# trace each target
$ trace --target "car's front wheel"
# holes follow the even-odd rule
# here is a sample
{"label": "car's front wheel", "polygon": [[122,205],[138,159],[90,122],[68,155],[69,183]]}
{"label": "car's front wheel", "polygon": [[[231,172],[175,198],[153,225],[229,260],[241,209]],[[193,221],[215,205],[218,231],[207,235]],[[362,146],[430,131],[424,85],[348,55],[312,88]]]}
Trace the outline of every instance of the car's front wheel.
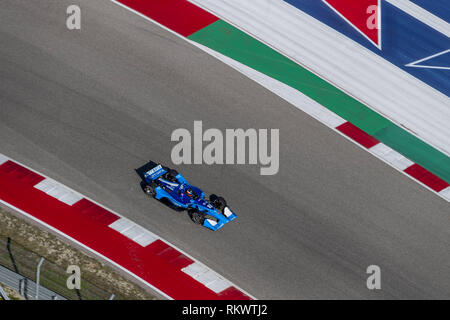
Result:
{"label": "car's front wheel", "polygon": [[211,194],[209,198],[211,204],[217,209],[222,212],[224,208],[225,208],[227,204],[225,199],[222,197],[218,196],[214,194]]}
{"label": "car's front wheel", "polygon": [[196,224],[203,225],[203,224],[205,220],[204,214],[201,213],[195,210],[192,210],[190,213],[191,218],[194,223]]}

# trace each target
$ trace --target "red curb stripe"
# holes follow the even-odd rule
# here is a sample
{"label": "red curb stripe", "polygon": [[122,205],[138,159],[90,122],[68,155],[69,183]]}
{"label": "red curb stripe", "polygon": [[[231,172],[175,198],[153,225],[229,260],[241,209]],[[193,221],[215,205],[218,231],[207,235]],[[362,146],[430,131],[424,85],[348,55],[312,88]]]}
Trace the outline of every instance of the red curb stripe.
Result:
{"label": "red curb stripe", "polygon": [[223,291],[219,294],[221,297],[221,299],[228,300],[241,300],[242,298],[242,294],[239,290],[232,286],[232,287],[229,288]]}
{"label": "red curb stripe", "polygon": [[117,2],[126,6],[140,13],[174,31],[185,37],[187,37],[220,19],[215,16],[191,3],[186,0],[116,0]]}
{"label": "red curb stripe", "polygon": [[157,254],[166,249],[169,247],[166,243],[159,239],[153,242],[149,245],[146,248],[147,251],[153,253],[153,254]]}
{"label": "red curb stripe", "polygon": [[27,185],[35,185],[45,179],[44,177],[37,174],[11,161],[7,161],[0,166],[0,174],[9,175],[14,179],[16,179]]}
{"label": "red curb stripe", "polygon": [[111,212],[105,209],[86,199],[82,199],[73,205],[73,208],[80,211],[80,212],[84,217],[89,219],[100,223],[104,225],[109,225],[115,221],[119,219],[119,217]]}
{"label": "red curb stripe", "polygon": [[361,145],[369,149],[370,148],[378,144],[379,142],[378,140],[365,132],[351,123],[347,122],[335,128],[344,134],[357,142]]}
{"label": "red curb stripe", "polygon": [[435,191],[439,192],[450,186],[447,182],[443,180],[418,164],[414,164],[404,170],[404,172],[418,180]]}
{"label": "red curb stripe", "polygon": [[[168,262],[172,265],[177,268],[181,270],[182,269],[193,263],[194,261],[183,255],[181,255],[176,258]],[[242,294],[240,291],[240,297],[237,297],[237,299],[241,299],[242,298]]]}
{"label": "red curb stripe", "polygon": [[146,247],[146,250],[161,257],[162,258],[172,265],[177,267],[181,269],[195,262],[194,261],[180,253],[179,251],[173,248],[167,244],[163,241],[158,239]]}

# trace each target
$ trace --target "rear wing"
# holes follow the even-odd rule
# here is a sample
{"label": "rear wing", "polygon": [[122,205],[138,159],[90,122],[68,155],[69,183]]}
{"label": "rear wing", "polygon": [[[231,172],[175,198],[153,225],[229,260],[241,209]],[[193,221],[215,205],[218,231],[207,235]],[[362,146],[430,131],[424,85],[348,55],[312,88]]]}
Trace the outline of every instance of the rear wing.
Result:
{"label": "rear wing", "polygon": [[144,174],[145,179],[149,182],[158,178],[167,172],[161,165],[159,165],[146,172]]}

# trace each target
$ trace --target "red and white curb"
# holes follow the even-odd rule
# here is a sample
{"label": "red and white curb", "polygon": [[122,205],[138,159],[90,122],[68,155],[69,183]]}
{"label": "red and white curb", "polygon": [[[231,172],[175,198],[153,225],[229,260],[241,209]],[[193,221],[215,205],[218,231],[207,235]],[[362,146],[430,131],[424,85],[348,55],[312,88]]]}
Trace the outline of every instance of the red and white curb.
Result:
{"label": "red and white curb", "polygon": [[432,173],[418,164],[413,162],[391,148],[380,142],[375,138],[366,133],[349,122],[345,122],[345,123],[334,128],[359,145],[365,148],[374,155],[396,169],[424,186],[428,189],[450,202],[450,184]]}
{"label": "red and white curb", "polygon": [[130,220],[50,178],[43,175],[5,156],[0,153],[0,202],[62,236],[72,241],[109,262],[116,267],[126,272],[168,299],[185,300],[249,300],[255,298],[186,253],[162,238]]}

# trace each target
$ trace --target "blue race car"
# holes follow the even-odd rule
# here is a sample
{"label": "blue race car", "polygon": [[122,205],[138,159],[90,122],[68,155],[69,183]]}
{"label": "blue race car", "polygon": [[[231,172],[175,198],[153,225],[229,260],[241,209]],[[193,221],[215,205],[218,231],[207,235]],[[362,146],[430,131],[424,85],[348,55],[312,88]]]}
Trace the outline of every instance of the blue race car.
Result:
{"label": "blue race car", "polygon": [[205,199],[205,193],[200,189],[189,184],[184,177],[175,170],[163,166],[160,164],[149,170],[144,173],[144,179],[145,183],[143,187],[145,193],[159,200],[166,199],[173,205],[179,208],[187,209],[191,218],[195,224],[199,224],[214,231],[218,230],[225,224],[233,220],[237,217],[228,206],[224,198],[217,196],[213,194],[209,197],[209,201]]}

